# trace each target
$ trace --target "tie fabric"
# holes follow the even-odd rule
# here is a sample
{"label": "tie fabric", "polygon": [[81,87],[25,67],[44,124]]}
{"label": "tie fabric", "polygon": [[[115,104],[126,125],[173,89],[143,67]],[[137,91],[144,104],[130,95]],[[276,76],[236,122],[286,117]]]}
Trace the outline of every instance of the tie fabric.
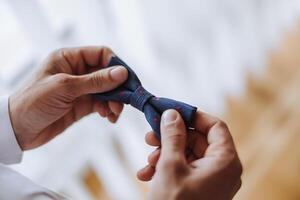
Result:
{"label": "tie fabric", "polygon": [[95,94],[96,99],[103,101],[114,101],[121,102],[125,104],[129,104],[144,113],[146,118],[148,122],[152,128],[157,138],[160,140],[160,126],[161,116],[164,111],[170,109],[174,109],[178,111],[181,115],[184,121],[187,128],[192,127],[192,122],[197,108],[188,104],[170,99],[164,98],[156,97],[143,88],[141,83],[134,71],[125,63],[121,59],[114,55],[109,62],[108,67],[113,66],[120,65],[125,67],[128,71],[128,78],[122,85],[115,89],[104,93]]}

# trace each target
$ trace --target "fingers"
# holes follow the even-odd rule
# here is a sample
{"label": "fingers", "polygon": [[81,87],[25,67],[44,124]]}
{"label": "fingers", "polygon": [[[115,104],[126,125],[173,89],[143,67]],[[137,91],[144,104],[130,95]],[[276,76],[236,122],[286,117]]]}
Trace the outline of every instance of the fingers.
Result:
{"label": "fingers", "polygon": [[[158,148],[156,150],[151,153],[148,157],[148,165],[142,169],[138,171],[137,176],[138,179],[142,181],[150,181],[152,178],[155,172],[155,168],[160,156],[161,150],[162,149]],[[160,146],[160,142],[156,137],[153,131],[149,131],[145,136],[145,140],[148,145],[155,146]]]}
{"label": "fingers", "polygon": [[143,168],[137,172],[137,178],[142,181],[150,181],[152,178],[155,172],[155,168],[150,165],[147,165],[147,166]]}
{"label": "fingers", "polygon": [[108,104],[109,109],[110,111],[107,116],[108,120],[112,123],[115,123],[118,119],[123,109],[123,104],[118,102],[109,101]]}
{"label": "fingers", "polygon": [[106,67],[110,59],[114,54],[110,48],[99,46],[86,46],[86,47],[64,48],[56,51],[51,55],[52,60],[58,59],[62,59],[66,61],[71,68],[73,73],[71,74],[84,74],[92,68],[98,68],[98,69]]}
{"label": "fingers", "polygon": [[109,100],[108,105],[110,111],[107,116],[108,121],[110,121],[112,123],[116,123],[119,118],[120,115],[123,109],[123,104],[115,102],[110,101]]}
{"label": "fingers", "polygon": [[[164,112],[162,116],[161,127],[161,137],[162,149],[157,149],[148,157],[148,161],[149,165],[142,169],[136,174],[138,178],[143,181],[149,181],[153,177],[156,168],[154,167],[157,163],[158,170],[162,170],[166,172],[171,173],[175,176],[179,176],[186,173],[187,168],[183,165],[185,162],[185,155],[186,129],[185,125],[180,115],[177,111],[173,110],[169,110]],[[154,145],[160,144],[157,140],[153,138],[153,133],[147,133],[146,139],[147,143]]]}
{"label": "fingers", "polygon": [[160,163],[165,164],[170,164],[174,162],[179,163],[177,162],[182,162],[186,159],[184,154],[185,150],[186,138],[186,128],[183,120],[178,112],[174,110],[168,110],[163,113],[161,123],[161,139],[162,147],[160,159]]}
{"label": "fingers", "polygon": [[56,51],[50,55],[46,64],[46,68],[45,72],[55,75],[56,78],[54,82],[62,85],[64,89],[67,93],[72,94],[76,97],[87,94],[94,93],[99,93],[111,90],[115,88],[121,84],[127,79],[128,73],[127,69],[121,66],[117,66],[106,68],[111,57],[113,53],[109,48],[101,47],[82,47],[78,48],[71,48],[61,49]]}
{"label": "fingers", "polygon": [[148,132],[145,136],[145,140],[148,145],[153,146],[160,146],[161,144],[160,142],[155,135],[153,131]]}
{"label": "fingers", "polygon": [[122,103],[118,102],[109,101],[108,104],[109,107],[111,111],[114,115],[119,116],[121,113],[123,109],[124,105]]}
{"label": "fingers", "polygon": [[114,66],[116,67],[111,67],[100,70],[97,71],[89,74],[78,76],[72,76],[72,79],[68,81],[65,83],[70,85],[69,89],[73,89],[76,95],[79,96],[87,94],[98,93],[100,93],[108,91],[113,89],[120,85],[127,79],[128,73],[127,69],[125,67],[119,66]]}
{"label": "fingers", "polygon": [[209,115],[198,110],[195,116],[194,125],[195,129],[202,132],[207,135],[207,140],[209,145],[216,143],[220,143],[225,144],[231,146],[233,146],[233,141],[231,135],[227,126],[224,122],[217,118]]}
{"label": "fingers", "polygon": [[[116,66],[103,69],[108,63],[113,53],[109,48],[101,47],[82,47],[78,48],[70,48],[57,50],[49,56],[52,64],[48,65],[47,72],[54,74],[56,74],[51,77],[53,81],[53,89],[63,92],[64,97],[67,102],[72,102],[77,98],[88,94],[105,92],[113,89],[120,85],[126,80],[127,80],[128,72],[126,68],[121,66]],[[98,111],[101,116],[107,117],[109,121],[113,123],[116,122],[123,108],[123,104],[108,102],[110,103],[94,104],[94,110]],[[94,70],[96,69],[102,69],[100,70]]]}
{"label": "fingers", "polygon": [[148,157],[148,161],[149,165],[153,166],[154,167],[155,167],[159,159],[161,153],[161,149],[159,148],[156,149],[156,150],[151,153]]}
{"label": "fingers", "polygon": [[118,119],[123,109],[123,105],[124,106],[122,103],[109,101],[109,102],[102,101],[96,100],[94,100],[94,112],[98,112],[101,117],[107,117],[107,118],[111,123],[115,123]]}
{"label": "fingers", "polygon": [[[218,166],[213,169],[219,170],[227,171],[227,175],[231,171],[239,173],[242,169],[234,143],[228,128],[226,124],[222,121],[217,118],[211,116],[207,114],[201,112],[197,112],[194,125],[195,129],[201,131],[207,135],[207,140],[208,146],[205,151],[204,158],[212,158],[208,159],[213,163],[212,165]],[[203,162],[206,160],[200,159],[193,162],[192,164],[194,167],[203,166]],[[237,170],[234,169],[237,168]]]}
{"label": "fingers", "polygon": [[192,147],[193,151],[194,156],[195,154],[196,159],[198,159],[202,157],[203,157],[204,154],[208,146],[208,142],[207,141],[206,136],[205,136],[202,134],[196,133],[196,137],[197,136]]}
{"label": "fingers", "polygon": [[149,155],[148,159],[148,163],[150,163],[145,167],[139,170],[137,174],[137,178],[142,181],[147,181],[151,180],[155,172],[155,167],[158,161],[160,154],[160,150],[159,148],[157,149]]}
{"label": "fingers", "polygon": [[94,100],[94,110],[92,111],[97,112],[98,112],[101,117],[107,117],[110,112],[108,105],[108,103],[104,101],[102,101]]}
{"label": "fingers", "polygon": [[115,123],[116,123],[119,117],[119,115],[115,115],[115,114],[111,112],[111,113],[108,114],[107,119],[110,121],[108,122]]}
{"label": "fingers", "polygon": [[93,71],[101,69],[107,66],[111,58],[114,54],[111,49],[106,47],[96,46],[88,46],[86,47],[64,48],[55,51],[50,54],[47,58],[44,64],[45,68],[41,69],[41,75],[48,74],[52,74],[52,75],[60,73],[64,73],[72,75],[81,75],[89,73]]}
{"label": "fingers", "polygon": [[110,48],[98,46],[87,46],[89,47],[84,47],[74,48],[75,52],[77,51],[75,50],[79,51],[80,54],[82,59],[84,60],[85,64],[91,67],[106,67],[110,59],[113,54],[112,50]]}

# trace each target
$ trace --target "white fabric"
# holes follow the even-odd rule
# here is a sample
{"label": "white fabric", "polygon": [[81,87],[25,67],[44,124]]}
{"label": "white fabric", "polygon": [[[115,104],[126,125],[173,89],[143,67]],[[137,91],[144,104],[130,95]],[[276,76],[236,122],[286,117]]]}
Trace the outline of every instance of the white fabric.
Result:
{"label": "white fabric", "polygon": [[21,161],[22,157],[22,151],[16,139],[10,120],[8,105],[8,96],[1,96],[0,99],[0,162],[6,164],[11,164],[18,163]]}
{"label": "white fabric", "polygon": [[3,200],[62,200],[66,199],[66,198],[47,189],[39,185],[32,182],[32,181],[13,170],[1,164],[0,165],[0,199]]}
{"label": "white fabric", "polygon": [[3,200],[57,200],[66,199],[66,198],[43,187],[39,185],[32,182],[32,181],[13,170],[3,164],[9,164],[18,163],[21,161],[23,153],[16,139],[11,123],[10,119],[8,102],[9,96],[0,96],[0,164],[0,183],[0,199]]}

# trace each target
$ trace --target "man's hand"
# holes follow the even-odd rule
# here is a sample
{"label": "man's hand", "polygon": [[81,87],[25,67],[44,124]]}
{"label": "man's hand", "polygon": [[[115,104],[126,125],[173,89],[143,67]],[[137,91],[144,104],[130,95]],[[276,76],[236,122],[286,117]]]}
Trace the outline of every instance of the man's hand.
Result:
{"label": "man's hand", "polygon": [[137,175],[140,180],[145,181],[153,180],[149,193],[150,199],[157,200],[192,200],[196,199],[211,200],[223,200],[232,199],[241,186],[241,180],[242,166],[239,159],[230,133],[225,123],[216,118],[201,112],[197,111],[194,126],[196,130],[186,130],[184,123],[179,113],[173,110],[168,110],[163,115],[161,125],[161,143],[157,140],[152,131],[146,135],[146,141],[149,145],[156,146],[161,146],[150,155],[148,160],[149,165],[139,171]]}
{"label": "man's hand", "polygon": [[97,112],[103,117],[107,117],[110,122],[114,123],[118,118],[123,108],[123,104],[112,102],[100,102],[93,99],[91,93],[101,93],[113,89],[123,83],[127,78],[127,70],[122,66],[105,68],[108,64],[109,60],[113,54],[110,49],[102,47],[84,47],[80,48],[61,49],[54,52],[46,59],[41,69],[32,80],[30,84],[23,89],[10,96],[9,104],[10,108],[10,115],[14,131],[18,142],[23,150],[31,149],[39,146],[47,142],[62,132],[74,122],[93,112]]}

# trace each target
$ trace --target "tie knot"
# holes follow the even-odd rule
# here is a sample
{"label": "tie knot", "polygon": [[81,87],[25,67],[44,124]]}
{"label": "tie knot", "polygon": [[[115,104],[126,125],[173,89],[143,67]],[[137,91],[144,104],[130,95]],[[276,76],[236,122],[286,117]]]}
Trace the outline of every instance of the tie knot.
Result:
{"label": "tie knot", "polygon": [[131,96],[130,100],[130,104],[134,107],[143,112],[143,109],[145,104],[153,95],[146,90],[141,86],[139,86],[134,92]]}

